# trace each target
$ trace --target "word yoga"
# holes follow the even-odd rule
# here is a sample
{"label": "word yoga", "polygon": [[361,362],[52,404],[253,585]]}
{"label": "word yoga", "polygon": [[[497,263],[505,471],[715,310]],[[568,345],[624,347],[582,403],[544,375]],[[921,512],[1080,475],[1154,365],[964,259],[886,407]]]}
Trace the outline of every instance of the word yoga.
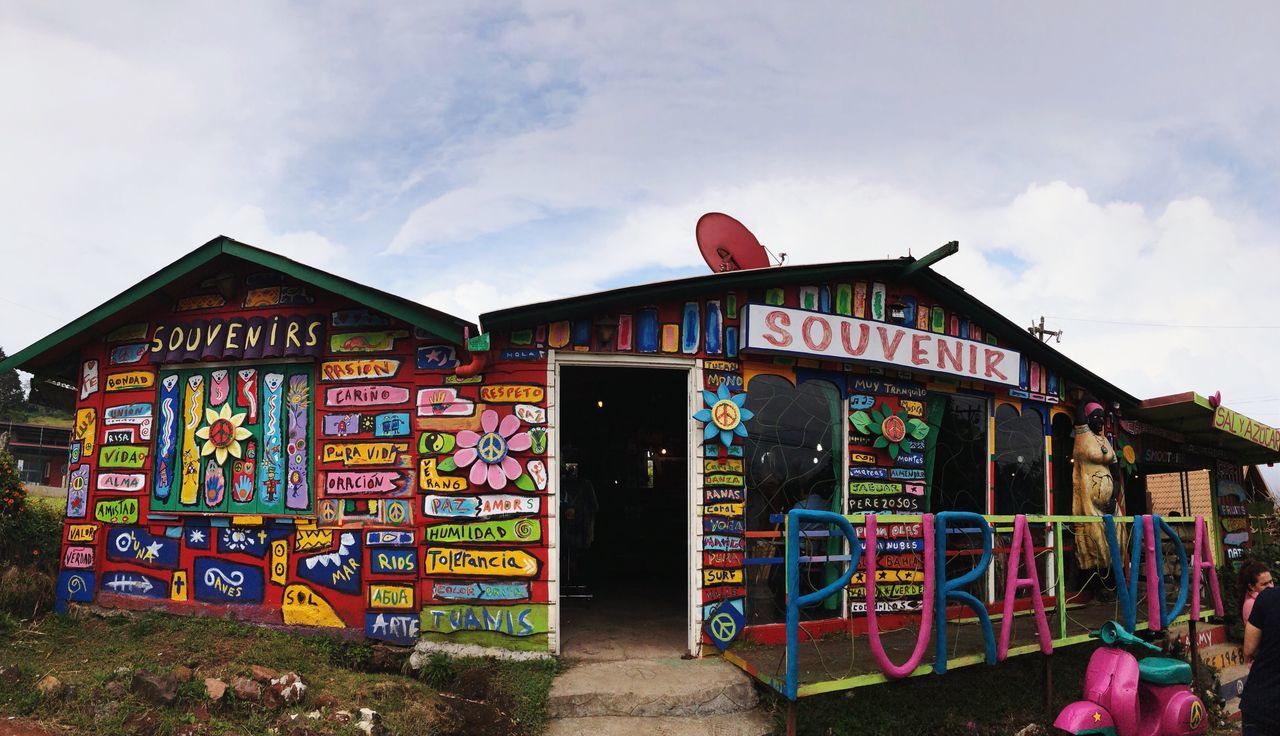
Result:
{"label": "word yoga", "polygon": [[[1033,540],[1026,515],[1016,515],[1003,595],[1002,622],[997,642],[986,606],[965,588],[985,576],[993,555],[993,528],[983,516],[968,512],[946,512],[922,515],[924,566],[922,571],[884,570],[881,545],[865,543],[882,535],[875,515],[865,515],[865,533],[857,533],[847,517],[826,511],[795,509],[788,513],[787,567],[788,571],[787,639],[789,651],[796,651],[800,608],[822,600],[853,584],[858,599],[854,607],[866,613],[870,650],[883,675],[892,679],[907,677],[919,666],[932,637],[934,648],[933,672],[946,673],[948,660],[947,611],[949,604],[970,608],[980,625],[988,665],[1008,657],[1017,595],[1021,589],[1029,593],[1039,646],[1046,655],[1054,648],[1034,556]],[[1203,516],[1195,517],[1195,539],[1189,556],[1178,534],[1160,516],[1134,516],[1131,534],[1130,569],[1126,572],[1113,516],[1102,517],[1117,585],[1117,596],[1123,625],[1131,634],[1136,628],[1140,568],[1147,582],[1148,624],[1154,632],[1168,628],[1190,600],[1191,617],[1200,616],[1201,573],[1207,571],[1215,611],[1221,616],[1223,609],[1210,549],[1211,537]],[[864,584],[867,580],[891,580],[916,587],[922,579],[923,603],[918,638],[910,656],[902,666],[891,662],[882,644],[877,619],[876,595],[887,586]],[[849,541],[850,564],[842,576],[821,590],[799,596],[799,530],[817,524],[831,525]],[[948,578],[946,568],[948,530],[979,529],[983,540],[982,556],[974,568],[955,578]],[[1168,592],[1161,582],[1161,549],[1171,547],[1181,563],[1180,587],[1173,605],[1168,605]],[[788,659],[787,697],[795,698],[796,663],[794,657]],[[860,557],[865,560],[864,571],[858,571]]]}

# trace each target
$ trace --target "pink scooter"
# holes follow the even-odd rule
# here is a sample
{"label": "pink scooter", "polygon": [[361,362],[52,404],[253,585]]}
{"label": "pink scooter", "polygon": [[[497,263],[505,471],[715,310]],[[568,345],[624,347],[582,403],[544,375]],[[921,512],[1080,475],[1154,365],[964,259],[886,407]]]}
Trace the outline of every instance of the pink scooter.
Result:
{"label": "pink scooter", "polygon": [[1165,657],[1148,657],[1140,661],[1130,653],[1120,648],[1119,643],[1141,646],[1159,653],[1159,648],[1129,633],[1116,621],[1108,621],[1096,634],[1107,646],[1096,650],[1090,658],[1085,677],[1084,699],[1067,705],[1054,721],[1054,727],[1071,734],[1094,734],[1116,736],[1193,736],[1206,733],[1209,723],[1204,703],[1191,690],[1192,672],[1188,662]]}

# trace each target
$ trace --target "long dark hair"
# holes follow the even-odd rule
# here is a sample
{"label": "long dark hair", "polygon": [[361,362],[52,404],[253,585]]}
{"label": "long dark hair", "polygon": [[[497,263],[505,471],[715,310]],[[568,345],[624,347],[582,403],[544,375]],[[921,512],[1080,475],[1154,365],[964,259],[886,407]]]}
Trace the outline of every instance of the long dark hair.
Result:
{"label": "long dark hair", "polygon": [[1268,567],[1262,562],[1255,560],[1248,560],[1242,564],[1238,572],[1238,581],[1241,600],[1248,596],[1250,589],[1256,582],[1261,574],[1268,571]]}

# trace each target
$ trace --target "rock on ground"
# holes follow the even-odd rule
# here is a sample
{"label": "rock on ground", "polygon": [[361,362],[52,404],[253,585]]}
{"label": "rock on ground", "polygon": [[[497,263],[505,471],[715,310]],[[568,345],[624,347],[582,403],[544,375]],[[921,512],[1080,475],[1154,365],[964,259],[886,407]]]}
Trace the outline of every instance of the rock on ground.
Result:
{"label": "rock on ground", "polygon": [[271,668],[258,665],[254,665],[250,668],[253,679],[257,680],[264,683],[279,677],[279,672]]}
{"label": "rock on ground", "polygon": [[307,687],[300,677],[296,673],[290,672],[271,680],[269,689],[279,700],[282,705],[294,705],[301,702],[306,693]]}
{"label": "rock on ground", "polygon": [[230,683],[232,691],[237,699],[253,702],[260,701],[262,694],[262,688],[260,684],[253,680],[242,676],[237,676],[232,678]]}
{"label": "rock on ground", "polygon": [[130,686],[130,690],[153,705],[168,705],[175,701],[177,696],[177,683],[171,678],[159,676],[143,670],[137,670],[134,674]]}
{"label": "rock on ground", "polygon": [[206,678],[204,682],[206,693],[209,699],[213,701],[218,701],[222,699],[227,689],[227,684],[219,678]]}
{"label": "rock on ground", "polygon": [[64,687],[60,680],[52,675],[47,675],[36,683],[36,690],[43,696],[47,698],[55,698],[61,696],[64,690]]}

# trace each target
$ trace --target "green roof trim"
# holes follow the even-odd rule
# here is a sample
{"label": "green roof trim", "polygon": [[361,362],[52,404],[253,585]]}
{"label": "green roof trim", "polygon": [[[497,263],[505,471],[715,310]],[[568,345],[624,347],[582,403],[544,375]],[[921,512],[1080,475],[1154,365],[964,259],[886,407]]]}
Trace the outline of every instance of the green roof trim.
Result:
{"label": "green roof trim", "polygon": [[344,296],[414,326],[428,331],[454,344],[462,345],[468,331],[475,333],[475,326],[468,321],[409,300],[335,275],[224,236],[219,236],[192,251],[60,329],[0,362],[0,371],[15,369],[35,371],[64,356],[71,348],[66,345],[82,337],[101,322],[147,298],[171,283],[224,255],[240,259],[261,267],[278,271],[309,285]]}

